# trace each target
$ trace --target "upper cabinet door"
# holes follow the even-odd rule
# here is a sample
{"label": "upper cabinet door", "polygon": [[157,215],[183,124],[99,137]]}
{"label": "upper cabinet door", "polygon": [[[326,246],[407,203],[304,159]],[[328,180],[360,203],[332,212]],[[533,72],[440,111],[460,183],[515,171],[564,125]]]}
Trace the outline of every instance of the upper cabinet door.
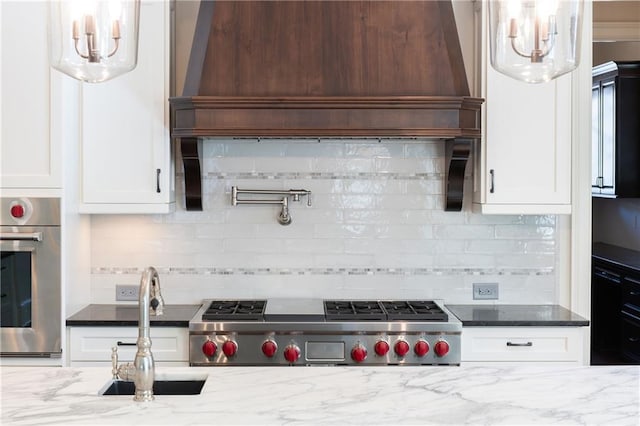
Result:
{"label": "upper cabinet door", "polygon": [[592,74],[593,81],[592,90],[592,195],[600,197],[621,197],[636,198],[640,197],[640,130],[640,122],[638,118],[640,111],[640,61],[613,62],[612,61],[593,67]]}
{"label": "upper cabinet door", "polygon": [[49,66],[47,30],[48,26],[48,2],[14,2],[0,2],[0,50],[2,55],[0,77],[0,187],[4,190],[17,189],[22,195],[37,194],[33,191],[52,190],[60,191],[61,185],[61,147],[60,140],[52,135],[57,118],[56,108],[52,108],[51,93],[56,88],[52,85],[57,81]]}
{"label": "upper cabinet door", "polygon": [[566,75],[546,83],[538,84],[524,83],[498,73],[491,67],[488,40],[488,22],[486,12],[487,4],[483,1],[482,24],[478,26],[481,31],[480,89],[481,97],[485,98],[482,114],[483,137],[475,152],[476,166],[474,180],[474,209],[484,213],[497,214],[566,214],[571,212],[571,125],[572,121],[571,104],[572,100],[571,75]]}
{"label": "upper cabinet door", "polygon": [[170,34],[170,2],[143,1],[141,5],[139,39],[138,64],[134,70],[107,82],[96,84],[84,84],[82,98],[82,199],[80,211],[86,213],[166,213],[174,209],[174,174],[168,125],[169,98]]}

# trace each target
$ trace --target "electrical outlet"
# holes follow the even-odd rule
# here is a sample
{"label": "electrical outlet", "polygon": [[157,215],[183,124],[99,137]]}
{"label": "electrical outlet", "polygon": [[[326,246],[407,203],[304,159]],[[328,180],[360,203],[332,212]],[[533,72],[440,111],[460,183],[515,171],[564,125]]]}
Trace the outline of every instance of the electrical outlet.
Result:
{"label": "electrical outlet", "polygon": [[473,300],[494,300],[498,299],[498,283],[473,283]]}
{"label": "electrical outlet", "polygon": [[139,287],[135,285],[116,285],[116,301],[138,301],[139,297]]}

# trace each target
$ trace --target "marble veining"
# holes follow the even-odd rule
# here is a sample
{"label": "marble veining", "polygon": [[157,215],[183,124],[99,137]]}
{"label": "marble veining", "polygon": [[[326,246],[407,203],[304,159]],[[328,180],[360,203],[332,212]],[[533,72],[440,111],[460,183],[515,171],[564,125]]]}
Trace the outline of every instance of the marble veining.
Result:
{"label": "marble veining", "polygon": [[376,367],[370,368],[336,367],[298,368],[274,367],[164,368],[162,372],[177,374],[208,374],[201,396],[159,396],[151,403],[135,403],[130,396],[98,396],[98,391],[109,379],[109,368],[47,368],[5,367],[1,369],[2,389],[0,422],[4,425],[69,424],[203,425],[208,424],[333,424],[422,424],[500,424],[517,425],[540,424],[594,424],[637,425],[640,412],[640,367],[630,366],[582,367],[576,366],[501,366],[448,367]]}

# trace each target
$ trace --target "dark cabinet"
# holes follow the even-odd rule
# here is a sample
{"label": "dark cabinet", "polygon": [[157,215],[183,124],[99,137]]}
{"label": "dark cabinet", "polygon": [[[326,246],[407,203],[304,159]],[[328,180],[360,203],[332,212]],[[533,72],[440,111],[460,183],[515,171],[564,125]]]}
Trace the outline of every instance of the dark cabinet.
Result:
{"label": "dark cabinet", "polygon": [[593,258],[592,265],[592,280],[591,339],[591,364],[640,364],[640,272],[615,262],[611,262],[600,258]]}
{"label": "dark cabinet", "polygon": [[611,61],[593,68],[592,101],[592,195],[604,197],[640,197],[640,121],[638,117],[640,113],[640,61],[615,62]]}
{"label": "dark cabinet", "polygon": [[640,363],[640,273],[634,277],[628,276],[623,278],[621,300],[622,304],[621,315],[622,324],[621,333],[621,351],[624,358],[636,363]]}
{"label": "dark cabinet", "polygon": [[592,350],[602,356],[611,357],[616,357],[620,349],[619,341],[620,343],[621,324],[619,315],[621,303],[621,275],[605,264],[594,261],[592,268],[592,295],[591,330],[591,340]]}

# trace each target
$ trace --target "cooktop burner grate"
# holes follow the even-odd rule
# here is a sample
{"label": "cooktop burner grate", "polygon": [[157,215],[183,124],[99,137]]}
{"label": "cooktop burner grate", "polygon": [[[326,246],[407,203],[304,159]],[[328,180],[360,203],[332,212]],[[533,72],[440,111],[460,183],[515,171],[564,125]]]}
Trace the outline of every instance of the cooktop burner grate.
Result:
{"label": "cooktop burner grate", "polygon": [[448,321],[448,315],[433,301],[324,301],[325,315],[326,321],[359,321],[380,320],[399,321],[403,320],[418,321],[431,321],[444,322]]}
{"label": "cooktop burner grate", "polygon": [[384,301],[380,302],[386,311],[389,320],[415,320],[417,319],[427,321],[448,321],[448,316],[434,301]]}
{"label": "cooktop burner grate", "polygon": [[213,321],[219,320],[262,321],[264,318],[264,312],[266,304],[266,300],[249,300],[227,301],[223,301],[214,300],[210,304],[206,311],[202,314],[202,320]]}
{"label": "cooktop burner grate", "polygon": [[324,301],[325,315],[325,319],[329,321],[336,321],[345,320],[358,321],[362,320],[366,321],[373,320],[386,320],[387,317],[380,303],[376,301]]}

